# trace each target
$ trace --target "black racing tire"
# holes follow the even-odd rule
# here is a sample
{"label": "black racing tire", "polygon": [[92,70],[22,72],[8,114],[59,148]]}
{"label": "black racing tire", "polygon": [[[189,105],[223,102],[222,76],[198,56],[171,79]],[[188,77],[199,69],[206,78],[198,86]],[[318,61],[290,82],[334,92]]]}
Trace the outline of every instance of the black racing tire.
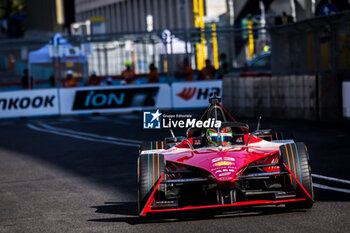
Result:
{"label": "black racing tire", "polygon": [[[283,162],[303,186],[305,189],[311,196],[312,201],[299,202],[293,203],[287,203],[285,207],[292,208],[311,208],[313,204],[314,196],[311,173],[311,167],[309,161],[309,155],[306,147],[304,143],[300,142],[296,143],[292,143],[283,145],[280,146],[280,150],[281,160],[280,158],[282,168],[284,167],[282,164]],[[291,175],[287,175],[283,177],[285,177],[284,184],[286,190],[292,190],[298,192],[299,187],[295,179]]]}
{"label": "black racing tire", "polygon": [[140,153],[145,150],[152,150],[165,149],[166,146],[165,145],[164,141],[145,141],[141,143],[139,148],[140,152],[139,150]]}
{"label": "black racing tire", "polygon": [[154,187],[165,170],[165,160],[163,154],[141,154],[138,159],[138,213],[140,214],[150,196],[152,192]]}

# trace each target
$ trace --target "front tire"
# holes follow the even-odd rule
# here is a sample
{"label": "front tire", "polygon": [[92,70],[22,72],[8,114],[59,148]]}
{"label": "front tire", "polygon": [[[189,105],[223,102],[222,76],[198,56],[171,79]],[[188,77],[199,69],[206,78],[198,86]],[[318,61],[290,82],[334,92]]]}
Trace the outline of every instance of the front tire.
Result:
{"label": "front tire", "polygon": [[141,154],[138,159],[138,212],[140,215],[152,192],[155,185],[164,172],[165,170],[165,160],[163,154]]}
{"label": "front tire", "polygon": [[[314,193],[312,183],[311,171],[311,167],[309,163],[309,155],[306,147],[304,143],[300,142],[298,143],[293,143],[287,144],[280,146],[281,161],[283,162],[294,175],[305,189],[310,195],[312,200],[296,203],[287,203],[285,207],[292,208],[311,208],[313,204],[314,197]],[[291,189],[296,192],[298,191],[299,187],[295,179],[290,175],[285,176],[285,180],[284,184],[286,189]],[[285,167],[281,164],[282,169]]]}

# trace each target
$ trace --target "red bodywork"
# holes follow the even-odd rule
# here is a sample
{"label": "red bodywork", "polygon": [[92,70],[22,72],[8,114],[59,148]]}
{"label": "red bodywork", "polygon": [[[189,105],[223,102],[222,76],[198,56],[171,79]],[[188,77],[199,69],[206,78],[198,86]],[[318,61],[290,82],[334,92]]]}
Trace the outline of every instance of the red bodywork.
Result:
{"label": "red bodywork", "polygon": [[[274,149],[266,150],[262,150],[257,147],[251,146],[247,147],[244,146],[240,147],[229,147],[227,148],[223,147],[221,151],[219,148],[215,148],[200,149],[193,151],[188,151],[180,153],[174,154],[168,154],[164,153],[167,161],[170,161],[176,163],[180,163],[200,168],[210,172],[218,181],[227,181],[234,182],[237,176],[237,172],[241,170],[240,169],[253,162],[264,158],[268,156],[277,152],[279,152]],[[256,141],[260,141],[262,139],[256,138]],[[225,173],[231,173],[228,175],[221,175]]]}
{"label": "red bodywork", "polygon": [[[243,145],[235,147],[230,147],[198,149],[193,151],[184,149],[188,147],[187,142],[183,142],[175,147],[164,152],[167,164],[171,164],[173,166],[190,166],[202,169],[210,173],[212,178],[217,182],[235,182],[246,166],[254,162],[258,162],[260,164],[269,164],[278,162],[279,152],[279,147],[260,147],[258,143],[264,141],[261,139],[254,136],[253,135],[248,146]],[[265,200],[243,201],[232,204],[216,205],[194,206],[188,206],[180,208],[158,209],[152,209],[150,205],[155,201],[154,196],[156,190],[165,176],[165,174],[162,175],[156,184],[140,216],[145,216],[149,213],[201,209],[225,207],[244,206],[258,205],[279,204],[290,202],[307,201],[305,200],[312,201],[310,194],[305,189],[287,167],[286,167],[288,171],[297,182],[302,191],[302,198],[296,198],[281,200],[277,200],[273,201],[269,200]],[[279,166],[264,167],[265,172],[273,172],[281,170]],[[245,134],[244,141],[246,142],[250,134]],[[179,152],[174,152],[178,149],[182,149],[187,151]]]}
{"label": "red bodywork", "polygon": [[[167,179],[167,174],[163,173],[155,184],[144,207],[140,212],[140,216],[145,216],[149,213],[179,211],[203,209],[242,206],[265,205],[274,205],[292,202],[310,201],[313,202],[311,195],[306,190],[295,176],[285,164],[279,161],[280,155],[279,146],[282,144],[268,142],[258,137],[250,136],[247,128],[241,128],[244,135],[242,145],[238,145],[223,147],[208,147],[191,150],[187,142],[185,141],[167,150],[160,152],[165,157],[167,171],[174,171],[188,167],[196,168],[206,173],[207,178],[214,182],[219,186],[224,186],[228,184],[234,184],[250,164],[267,165],[272,165],[261,167],[267,173],[276,173],[276,177],[281,176],[277,173],[282,171],[287,171],[288,176],[296,181],[300,194],[294,198],[287,198],[280,200],[262,200],[238,201],[232,204],[195,205],[191,205],[175,208],[152,209],[152,205],[155,201],[155,194],[163,180]],[[229,120],[235,122],[236,121],[225,109],[219,102],[218,105],[224,112]],[[172,174],[171,179],[179,179],[178,175]],[[201,119],[205,119],[208,110],[202,115]],[[192,136],[189,136],[188,141],[193,144]],[[250,144],[246,145],[248,141],[248,139]]]}

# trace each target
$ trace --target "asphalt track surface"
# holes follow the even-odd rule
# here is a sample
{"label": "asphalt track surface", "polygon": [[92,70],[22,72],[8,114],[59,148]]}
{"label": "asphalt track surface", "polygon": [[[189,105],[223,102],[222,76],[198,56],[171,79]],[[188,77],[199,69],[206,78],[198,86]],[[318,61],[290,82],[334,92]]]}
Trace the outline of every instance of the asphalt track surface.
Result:
{"label": "asphalt track surface", "polygon": [[[327,123],[307,121],[273,120],[263,120],[262,124],[263,128],[286,128],[293,129],[294,135],[299,141],[304,141],[308,146],[311,158],[313,173],[322,176],[314,177],[314,183],[321,188],[315,188],[316,203],[312,209],[288,211],[283,207],[264,207],[228,212],[223,215],[211,217],[203,211],[189,214],[179,214],[176,218],[162,215],[158,219],[141,221],[137,215],[137,185],[136,162],[138,154],[137,142],[144,140],[160,139],[170,135],[168,131],[146,132],[142,130],[141,114],[131,114],[100,116],[76,116],[60,118],[40,118],[5,120],[0,121],[0,232],[154,232],[350,232],[350,181],[349,168],[350,156],[349,149],[350,139],[349,126],[339,123]],[[255,120],[247,119],[252,129],[256,126]],[[328,180],[328,176],[342,180]]]}

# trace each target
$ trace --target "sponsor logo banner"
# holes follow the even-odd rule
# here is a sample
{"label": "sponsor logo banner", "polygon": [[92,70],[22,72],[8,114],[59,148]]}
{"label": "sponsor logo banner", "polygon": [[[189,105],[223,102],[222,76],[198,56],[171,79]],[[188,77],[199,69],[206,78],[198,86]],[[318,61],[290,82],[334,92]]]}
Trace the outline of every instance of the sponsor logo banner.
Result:
{"label": "sponsor logo banner", "polygon": [[64,88],[60,89],[60,99],[61,113],[62,115],[66,114],[87,113],[97,112],[106,113],[131,111],[136,110],[140,111],[143,109],[155,109],[171,108],[170,86],[167,84],[142,84],[138,85],[130,85],[108,86],[85,87],[71,88]]}
{"label": "sponsor logo banner", "polygon": [[188,82],[174,83],[172,84],[173,106],[175,108],[181,108],[202,107],[207,107],[209,103],[208,100],[211,95],[215,93],[219,96],[222,94],[222,83],[221,79],[216,81],[208,81]]}
{"label": "sponsor logo banner", "polygon": [[155,97],[157,96],[159,88],[157,87],[149,87],[151,88],[119,89],[107,89],[77,90],[74,100],[73,109],[74,110],[104,109],[134,107],[155,106]]}
{"label": "sponsor logo banner", "polygon": [[6,92],[0,93],[0,118],[13,117],[29,116],[44,115],[55,115],[59,114],[58,102],[57,91],[56,89],[43,89],[41,90],[29,90]]}

